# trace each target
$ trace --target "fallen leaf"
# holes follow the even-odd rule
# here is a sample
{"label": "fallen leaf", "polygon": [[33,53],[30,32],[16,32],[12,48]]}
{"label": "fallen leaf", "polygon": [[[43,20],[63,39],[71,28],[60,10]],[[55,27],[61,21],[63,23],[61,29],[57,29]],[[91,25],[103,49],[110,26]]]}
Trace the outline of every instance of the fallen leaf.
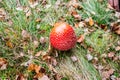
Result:
{"label": "fallen leaf", "polygon": [[51,58],[51,56],[47,55],[43,55],[45,56],[42,56],[43,61],[45,61],[49,63],[51,61],[49,61]]}
{"label": "fallen leaf", "polygon": [[35,48],[37,48],[39,46],[39,42],[36,40],[34,40],[33,43]]}
{"label": "fallen leaf", "polygon": [[103,24],[100,25],[100,26],[103,30],[107,30],[107,25]]}
{"label": "fallen leaf", "polygon": [[108,57],[111,58],[115,56],[115,53],[114,52],[110,52],[109,54],[108,52]]}
{"label": "fallen leaf", "polygon": [[62,78],[62,76],[57,73],[55,75],[55,80],[61,80]]}
{"label": "fallen leaf", "polygon": [[8,64],[6,59],[2,58],[0,58],[0,70],[5,70],[7,68],[7,64]]}
{"label": "fallen leaf", "polygon": [[119,29],[115,31],[119,36],[120,34],[120,27]]}
{"label": "fallen leaf", "polygon": [[79,27],[85,27],[87,25],[83,22],[79,22]]}
{"label": "fallen leaf", "polygon": [[114,73],[115,70],[113,69],[109,69],[108,73],[110,74],[110,75]]}
{"label": "fallen leaf", "polygon": [[47,75],[43,75],[43,76],[38,78],[38,80],[50,80]]}
{"label": "fallen leaf", "polygon": [[110,75],[107,71],[103,71],[102,74],[102,80],[107,80],[110,76]]}
{"label": "fallen leaf", "polygon": [[29,64],[28,69],[28,71],[32,72],[30,71],[36,71],[34,72],[38,75],[42,73],[42,74],[45,73],[46,70],[40,66],[35,64],[31,64],[33,63]]}
{"label": "fallen leaf", "polygon": [[37,17],[36,22],[40,22],[41,20],[42,19],[38,18]]}
{"label": "fallen leaf", "polygon": [[23,29],[21,34],[24,39],[29,39],[30,38],[30,34],[25,30],[24,31]]}
{"label": "fallen leaf", "polygon": [[51,60],[50,61],[53,66],[56,66],[58,64],[57,60],[53,57],[49,59]]}
{"label": "fallen leaf", "polygon": [[118,18],[120,18],[120,12],[115,12],[115,16]]}
{"label": "fallen leaf", "polygon": [[38,5],[39,1],[40,0],[29,0],[28,2],[31,8],[34,8]]}
{"label": "fallen leaf", "polygon": [[41,73],[45,73],[46,72],[45,68],[41,67],[39,72]]}
{"label": "fallen leaf", "polygon": [[35,64],[29,64],[28,69],[30,71],[36,70],[35,69]]}
{"label": "fallen leaf", "polygon": [[119,56],[115,56],[114,58],[113,56],[113,61],[115,61],[119,60]]}
{"label": "fallen leaf", "polygon": [[84,41],[84,35],[80,35],[80,36],[77,40],[78,43],[80,43]]}
{"label": "fallen leaf", "polygon": [[11,48],[15,47],[14,46],[13,44],[9,39],[6,43],[7,46]]}
{"label": "fallen leaf", "polygon": [[120,47],[120,41],[119,41],[117,43]]}
{"label": "fallen leaf", "polygon": [[37,73],[34,77],[35,78],[33,79],[42,80],[38,78],[41,78],[45,75],[42,73]]}
{"label": "fallen leaf", "polygon": [[115,48],[116,51],[120,51],[120,46],[118,46],[116,47]]}
{"label": "fallen leaf", "polygon": [[57,73],[57,70],[50,64],[48,64],[48,66],[49,70],[54,71],[52,72]]}
{"label": "fallen leaf", "polygon": [[40,51],[36,53],[35,56],[38,57],[42,54],[42,51]]}
{"label": "fallen leaf", "polygon": [[8,19],[8,18],[7,14],[3,8],[0,8],[0,21],[2,21],[6,19]]}
{"label": "fallen leaf", "polygon": [[80,6],[78,0],[70,0],[68,4],[68,8],[69,7],[73,6],[75,8],[79,8]]}
{"label": "fallen leaf", "polygon": [[36,73],[38,74],[41,68],[41,66],[35,65],[34,68]]}
{"label": "fallen leaf", "polygon": [[106,52],[105,54],[104,52],[101,56],[102,58],[106,58],[107,56]]}
{"label": "fallen leaf", "polygon": [[110,4],[110,0],[108,4],[107,3],[107,8],[114,10],[112,9],[114,9]]}
{"label": "fallen leaf", "polygon": [[119,26],[120,21],[115,22],[111,23],[111,30],[115,32],[116,34],[120,35],[120,24]]}
{"label": "fallen leaf", "polygon": [[93,65],[94,64],[97,64],[98,62],[98,58],[96,57],[95,56],[92,60]]}
{"label": "fallen leaf", "polygon": [[23,74],[19,74],[17,75],[16,76],[16,80],[27,80]]}
{"label": "fallen leaf", "polygon": [[43,44],[47,42],[47,37],[41,37],[40,39],[40,43]]}
{"label": "fallen leaf", "polygon": [[71,13],[74,18],[77,19],[81,20],[81,16],[75,11],[71,11],[73,12]]}
{"label": "fallen leaf", "polygon": [[89,25],[92,26],[94,25],[94,22],[92,18],[90,16],[89,21]]}
{"label": "fallen leaf", "polygon": [[95,50],[91,47],[88,47],[88,49],[91,53],[92,52]]}
{"label": "fallen leaf", "polygon": [[71,56],[71,60],[74,62],[78,61],[77,57],[75,56]]}

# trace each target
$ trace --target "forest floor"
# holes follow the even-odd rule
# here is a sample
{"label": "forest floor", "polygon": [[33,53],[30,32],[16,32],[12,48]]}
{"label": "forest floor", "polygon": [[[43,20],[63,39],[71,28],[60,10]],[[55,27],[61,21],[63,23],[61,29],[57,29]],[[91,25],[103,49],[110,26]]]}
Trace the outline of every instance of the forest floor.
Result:
{"label": "forest floor", "polygon": [[[84,1],[80,0],[0,0],[0,80],[120,80],[120,13],[114,10],[107,2],[107,0],[88,0]],[[61,51],[53,49],[53,51],[50,51],[49,35],[52,28],[55,23],[60,21],[66,22],[73,26],[73,30],[74,29],[77,36],[77,42],[75,47],[68,51]]]}

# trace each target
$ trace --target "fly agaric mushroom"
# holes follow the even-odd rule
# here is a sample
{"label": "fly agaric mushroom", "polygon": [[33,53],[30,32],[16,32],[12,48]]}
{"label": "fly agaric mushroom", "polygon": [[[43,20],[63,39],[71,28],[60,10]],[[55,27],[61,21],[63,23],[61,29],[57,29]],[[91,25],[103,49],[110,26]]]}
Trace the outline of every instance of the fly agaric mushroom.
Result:
{"label": "fly agaric mushroom", "polygon": [[76,43],[77,38],[76,37],[75,33],[72,27],[68,24],[64,22],[59,22],[55,24],[53,29],[51,31],[50,36],[50,40],[51,46],[58,50],[65,51],[66,51],[74,47]]}

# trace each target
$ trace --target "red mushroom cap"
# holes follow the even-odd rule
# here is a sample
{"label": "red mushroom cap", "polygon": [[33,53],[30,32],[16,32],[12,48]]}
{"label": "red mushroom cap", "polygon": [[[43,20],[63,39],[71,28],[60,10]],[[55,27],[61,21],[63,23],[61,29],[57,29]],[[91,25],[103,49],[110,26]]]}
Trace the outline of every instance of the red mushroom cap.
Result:
{"label": "red mushroom cap", "polygon": [[68,50],[75,46],[76,42],[77,39],[74,31],[72,27],[68,24],[64,22],[59,22],[55,24],[53,29],[51,30],[50,37],[50,42],[53,47],[59,50],[64,51]]}

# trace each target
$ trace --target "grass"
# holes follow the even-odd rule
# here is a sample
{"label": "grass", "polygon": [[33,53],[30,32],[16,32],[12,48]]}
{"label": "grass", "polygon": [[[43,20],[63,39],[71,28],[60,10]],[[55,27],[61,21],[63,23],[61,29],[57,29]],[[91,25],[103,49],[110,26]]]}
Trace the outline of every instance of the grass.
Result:
{"label": "grass", "polygon": [[[3,70],[0,71],[0,79],[4,80],[4,78],[9,78],[12,80],[14,80],[16,76],[18,73],[27,74],[28,76],[28,80],[32,80],[34,73],[28,73],[27,69],[28,68],[20,65],[30,60],[30,56],[34,56],[38,51],[45,51],[48,49],[49,43],[49,39],[44,46],[40,43],[38,48],[34,48],[33,41],[35,40],[39,41],[40,37],[47,37],[49,38],[49,34],[52,27],[55,22],[60,21],[61,16],[64,20],[72,25],[76,22],[74,18],[74,17],[69,14],[68,13],[68,9],[66,6],[62,6],[63,3],[68,4],[68,0],[60,2],[61,5],[57,8],[56,4],[55,6],[56,0],[47,0],[47,8],[43,5],[40,2],[35,8],[31,8],[27,0],[20,0],[21,7],[22,6],[27,6],[32,15],[28,17],[24,11],[22,11],[16,10],[17,6],[16,4],[16,0],[12,0],[6,1],[8,0],[4,0],[0,3],[0,7],[5,9],[9,18],[0,22],[0,57],[6,58],[8,62],[8,66],[7,69]],[[94,67],[91,62],[88,62],[87,58],[86,60],[86,55],[88,52],[88,50],[84,48],[78,43],[75,48],[74,47],[71,51],[63,52],[59,52],[59,56],[57,60],[59,64],[55,68],[58,72],[60,74],[63,76],[63,80],[101,80],[100,74],[98,72]],[[120,38],[116,35],[105,31],[100,29],[96,29],[96,31],[95,31],[90,34],[86,35],[84,43],[88,46],[86,47],[91,47],[95,50],[92,54],[102,55],[100,54],[106,53],[110,51],[116,51],[113,49],[116,43]],[[111,23],[108,21],[112,18],[109,16],[107,16],[113,14],[109,11],[106,11],[104,7],[106,5],[100,6],[103,5],[97,2],[96,4],[96,0],[87,0],[87,3],[83,2],[82,4],[83,10],[80,10],[80,14],[84,14],[85,15],[82,15],[83,20],[85,18],[91,17],[99,24],[107,24]],[[52,75],[50,70],[48,68],[47,64],[39,57],[31,60],[33,61],[32,62],[40,65],[44,67],[47,71],[47,73]],[[27,40],[27,42],[24,41],[21,34],[22,30],[26,30],[31,36],[31,38]],[[110,63],[112,67],[116,69],[116,74],[114,75],[117,75],[117,71],[119,71],[119,62],[112,62],[114,61],[108,59],[109,65]],[[80,34],[84,34],[84,28],[75,28],[78,37]],[[73,62],[70,57],[72,56],[76,56],[78,60],[77,62]],[[15,47],[11,48],[6,45],[7,41],[9,41]],[[24,57],[17,58],[17,56],[22,52],[24,53]],[[111,42],[112,44],[111,50],[107,50],[108,46]],[[13,24],[11,25],[8,24],[8,20],[10,20],[11,20]],[[39,22],[35,21],[39,18],[42,20]],[[110,35],[115,36],[110,39],[111,38],[107,36],[112,36]],[[118,55],[120,55],[120,52],[117,52]],[[94,12],[97,15],[93,15]],[[41,10],[39,12],[38,8],[39,9]],[[90,6],[93,5],[92,7]]]}
{"label": "grass", "polygon": [[[110,13],[113,11],[109,10],[108,10],[104,7],[107,7],[106,3],[107,5],[107,1],[103,1],[105,2],[103,3],[98,2],[98,0],[90,0],[92,1],[88,0],[84,0],[86,1],[82,1],[84,2],[82,3],[81,4],[83,8],[83,11],[81,11],[83,12],[79,11],[83,18],[87,18],[92,17],[96,22],[97,23],[100,25],[103,24],[109,24],[109,22],[113,19],[115,18],[111,15],[114,15]],[[102,5],[103,4],[105,5]]]}
{"label": "grass", "polygon": [[[78,46],[78,48],[72,51],[61,54],[65,56],[59,59],[59,65],[60,66],[56,67],[59,73],[61,73],[63,76],[68,78],[68,80],[81,80],[79,79],[84,80],[101,80],[101,77],[100,77],[98,72],[97,71],[93,66],[93,65],[88,62],[85,58],[85,56],[87,53],[87,51],[82,48],[84,47]],[[70,57],[72,56],[76,56],[78,60],[77,62],[73,62]]]}

